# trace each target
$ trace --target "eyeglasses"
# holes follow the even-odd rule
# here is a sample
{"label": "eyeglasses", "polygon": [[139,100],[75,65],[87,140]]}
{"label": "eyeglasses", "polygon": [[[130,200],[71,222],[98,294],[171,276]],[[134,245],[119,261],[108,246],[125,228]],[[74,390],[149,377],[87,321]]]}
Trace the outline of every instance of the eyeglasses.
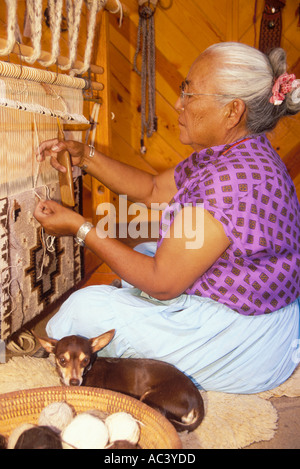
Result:
{"label": "eyeglasses", "polygon": [[229,95],[219,94],[198,93],[193,93],[185,92],[186,86],[188,86],[188,85],[187,81],[183,81],[180,86],[180,98],[182,102],[184,101],[186,97],[197,96],[209,96],[226,97],[230,97]]}

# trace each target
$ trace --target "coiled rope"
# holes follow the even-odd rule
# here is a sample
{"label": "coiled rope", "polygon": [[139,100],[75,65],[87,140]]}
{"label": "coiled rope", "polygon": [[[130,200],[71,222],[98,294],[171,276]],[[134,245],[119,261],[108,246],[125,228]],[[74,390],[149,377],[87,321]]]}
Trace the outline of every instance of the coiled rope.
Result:
{"label": "coiled rope", "polygon": [[[157,129],[156,105],[155,88],[155,64],[156,60],[155,47],[155,30],[154,17],[155,9],[151,8],[150,5],[144,5],[139,7],[139,20],[137,44],[136,52],[134,58],[134,69],[141,78],[141,127],[140,150],[142,154],[145,154],[147,150],[144,141],[145,133],[149,139]],[[137,59],[141,49],[142,55],[142,61],[141,70],[138,70],[137,63]]]}

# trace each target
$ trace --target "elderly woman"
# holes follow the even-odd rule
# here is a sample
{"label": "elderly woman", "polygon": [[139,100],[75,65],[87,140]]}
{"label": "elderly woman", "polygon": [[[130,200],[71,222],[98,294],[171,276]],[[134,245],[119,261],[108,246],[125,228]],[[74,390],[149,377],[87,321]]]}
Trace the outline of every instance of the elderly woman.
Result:
{"label": "elderly woman", "polygon": [[[221,43],[209,48],[194,62],[182,87],[176,106],[179,116],[180,141],[193,149],[192,155],[176,167],[154,176],[116,161],[80,143],[69,141],[62,143],[55,140],[42,143],[38,153],[40,161],[50,154],[54,168],[63,171],[56,158],[57,151],[67,147],[74,163],[118,194],[126,194],[130,200],[146,204],[170,202],[162,216],[158,243],[133,250],[116,239],[102,236],[82,216],[63,207],[53,201],[39,202],[34,215],[49,234],[75,236],[102,259],[126,282],[121,289],[102,285],[85,288],[72,294],[46,326],[48,334],[58,339],[66,335],[77,334],[92,337],[112,328],[116,329],[115,338],[102,353],[111,356],[156,358],[172,363],[192,378],[199,388],[233,393],[255,393],[275,387],[287,379],[298,364],[300,273],[300,209],[293,183],[281,159],[272,148],[264,133],[275,127],[281,117],[297,113],[300,109],[300,82],[286,72],[285,52],[277,48],[268,57],[255,49],[239,43]],[[190,232],[182,228],[181,215],[189,216]],[[201,232],[197,242],[191,243],[190,234]]]}

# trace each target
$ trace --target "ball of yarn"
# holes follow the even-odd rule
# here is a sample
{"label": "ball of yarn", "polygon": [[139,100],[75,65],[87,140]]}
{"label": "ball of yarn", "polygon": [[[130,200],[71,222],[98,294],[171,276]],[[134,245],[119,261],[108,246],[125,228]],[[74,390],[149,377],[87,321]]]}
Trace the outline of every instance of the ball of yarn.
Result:
{"label": "ball of yarn", "polygon": [[7,447],[7,443],[6,438],[2,435],[0,433],[0,450],[6,449]]}
{"label": "ball of yarn", "polygon": [[49,427],[42,426],[38,426],[29,429],[22,433],[18,439],[14,449],[62,449],[62,444],[59,435]]}
{"label": "ball of yarn", "polygon": [[55,431],[61,432],[70,424],[74,417],[74,412],[72,408],[65,402],[54,402],[45,407],[42,411],[39,418],[38,425],[51,427]]}
{"label": "ball of yarn", "polygon": [[33,424],[25,423],[15,428],[10,435],[8,441],[7,445],[7,449],[14,449],[17,442],[21,434],[25,432],[25,431],[29,429],[34,428],[34,426]]}
{"label": "ball of yarn", "polygon": [[141,447],[137,444],[130,443],[129,441],[125,440],[118,440],[109,445],[108,449],[110,450],[115,449],[141,449]]}
{"label": "ball of yarn", "polygon": [[72,421],[65,429],[62,434],[63,448],[66,449],[104,449],[108,442],[108,430],[105,424],[101,420],[94,416],[87,413],[83,413],[76,416]]}
{"label": "ball of yarn", "polygon": [[105,423],[108,429],[110,442],[114,442],[120,440],[126,440],[131,443],[135,445],[138,441],[140,436],[140,430],[138,422],[134,418],[131,414],[124,412],[119,412],[112,414],[106,418]]}

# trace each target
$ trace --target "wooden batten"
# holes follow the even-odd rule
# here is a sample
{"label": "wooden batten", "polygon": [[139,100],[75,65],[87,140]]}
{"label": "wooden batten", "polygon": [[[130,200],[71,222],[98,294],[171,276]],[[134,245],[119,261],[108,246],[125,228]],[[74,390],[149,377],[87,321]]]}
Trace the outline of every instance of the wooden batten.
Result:
{"label": "wooden batten", "polygon": [[[16,54],[20,56],[20,54],[27,57],[31,57],[33,53],[33,47],[19,43],[14,45],[12,53]],[[103,74],[104,71],[102,67],[92,64],[91,64],[90,68],[93,73],[99,74]],[[45,51],[41,51],[39,59],[43,61],[47,61],[51,59],[51,54]],[[57,60],[59,66],[64,66],[68,64],[69,60],[68,58],[63,56],[59,56]],[[73,65],[73,69],[79,69],[83,67],[83,62],[77,60]],[[6,47],[7,41],[0,38],[0,48],[3,49]]]}

